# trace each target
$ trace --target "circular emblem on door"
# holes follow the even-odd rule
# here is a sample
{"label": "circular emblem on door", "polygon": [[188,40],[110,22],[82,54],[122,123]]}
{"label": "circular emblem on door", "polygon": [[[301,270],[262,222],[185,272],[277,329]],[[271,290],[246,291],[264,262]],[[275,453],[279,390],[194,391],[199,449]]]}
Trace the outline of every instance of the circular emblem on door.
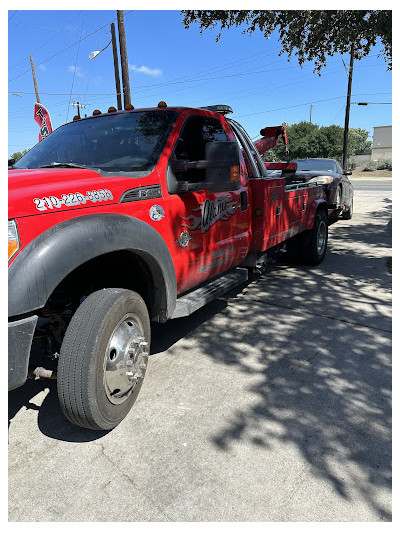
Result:
{"label": "circular emblem on door", "polygon": [[176,242],[176,244],[178,244],[183,248],[187,247],[191,239],[192,238],[187,230],[186,230],[181,233],[179,238]]}
{"label": "circular emblem on door", "polygon": [[164,218],[165,213],[163,207],[159,205],[153,205],[150,209],[149,213],[150,217],[153,221],[159,221],[163,218]]}

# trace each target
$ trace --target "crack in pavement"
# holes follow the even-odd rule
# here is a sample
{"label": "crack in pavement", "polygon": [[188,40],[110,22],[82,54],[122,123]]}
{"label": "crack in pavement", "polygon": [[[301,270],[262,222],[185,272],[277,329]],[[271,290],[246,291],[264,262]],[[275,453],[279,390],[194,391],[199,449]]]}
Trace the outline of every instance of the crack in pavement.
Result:
{"label": "crack in pavement", "polygon": [[[119,468],[114,462],[106,453],[104,444],[100,442],[92,444],[101,449],[101,454],[118,472],[120,474],[127,479],[130,483],[140,494],[144,495],[147,499],[162,515],[166,517],[168,521],[174,522],[176,520],[171,517],[162,509],[149,497],[144,492],[126,472],[122,472]],[[105,489],[107,485],[108,485],[112,482],[110,481],[101,487]]]}
{"label": "crack in pavement", "polygon": [[339,321],[348,324],[384,332],[389,333],[393,333],[391,329],[380,328],[375,326],[368,325],[361,323],[342,318],[339,318],[331,316],[310,311],[306,309],[298,308],[290,305],[278,304],[255,298],[256,299],[251,300],[261,304],[297,311],[301,313],[305,313],[310,315],[328,319],[333,320]]}

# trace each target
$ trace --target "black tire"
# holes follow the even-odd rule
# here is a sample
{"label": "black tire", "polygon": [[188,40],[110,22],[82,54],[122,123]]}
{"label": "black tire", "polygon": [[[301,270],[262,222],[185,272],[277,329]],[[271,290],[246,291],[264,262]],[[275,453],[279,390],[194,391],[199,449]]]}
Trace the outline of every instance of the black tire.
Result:
{"label": "black tire", "polygon": [[302,251],[302,258],[304,263],[314,265],[320,264],[324,258],[326,253],[328,240],[328,219],[326,213],[318,210],[315,216],[313,228],[304,232],[303,236]]}
{"label": "black tire", "polygon": [[294,236],[286,241],[286,252],[285,257],[288,262],[292,262],[296,263],[302,261],[302,251],[303,239],[302,234]]}
{"label": "black tire", "polygon": [[57,386],[60,405],[67,419],[74,424],[86,428],[98,430],[110,430],[119,424],[128,413],[138,396],[146,371],[151,333],[149,316],[145,302],[138,294],[125,289],[108,288],[93,293],[87,297],[75,312],[67,329],[60,352],[57,376]]}
{"label": "black tire", "polygon": [[353,198],[349,207],[346,211],[343,212],[342,217],[344,220],[348,220],[352,219],[353,215]]}

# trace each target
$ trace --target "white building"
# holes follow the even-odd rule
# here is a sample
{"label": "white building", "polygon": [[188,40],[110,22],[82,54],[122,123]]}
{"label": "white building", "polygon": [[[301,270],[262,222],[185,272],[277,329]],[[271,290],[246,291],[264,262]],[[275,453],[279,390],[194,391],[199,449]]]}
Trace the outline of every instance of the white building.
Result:
{"label": "white building", "polygon": [[374,127],[372,149],[371,156],[371,160],[388,159],[392,159],[392,125],[386,126]]}

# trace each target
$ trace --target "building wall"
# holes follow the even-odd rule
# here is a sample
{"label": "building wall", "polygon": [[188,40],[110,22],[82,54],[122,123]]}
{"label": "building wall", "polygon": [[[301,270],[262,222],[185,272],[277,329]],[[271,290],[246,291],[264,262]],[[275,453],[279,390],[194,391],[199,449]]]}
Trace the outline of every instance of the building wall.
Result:
{"label": "building wall", "polygon": [[392,159],[392,125],[386,126],[374,127],[373,140],[372,147],[371,160],[388,159]]}
{"label": "building wall", "polygon": [[371,160],[371,153],[367,153],[369,154],[357,154],[351,157],[354,158],[359,164],[367,162]]}

